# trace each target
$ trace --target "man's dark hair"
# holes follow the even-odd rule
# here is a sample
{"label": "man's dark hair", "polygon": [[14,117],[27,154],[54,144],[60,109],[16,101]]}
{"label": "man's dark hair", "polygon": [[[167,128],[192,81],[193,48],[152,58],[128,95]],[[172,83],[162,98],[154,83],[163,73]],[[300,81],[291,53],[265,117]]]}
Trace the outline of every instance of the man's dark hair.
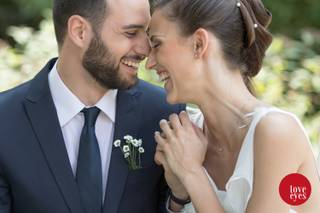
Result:
{"label": "man's dark hair", "polygon": [[102,24],[106,17],[106,12],[107,0],[53,0],[53,18],[56,37],[59,46],[61,47],[64,41],[66,34],[67,30],[67,26],[69,18],[73,15],[78,15],[83,17],[88,20],[91,24],[93,29],[97,32],[100,30]]}

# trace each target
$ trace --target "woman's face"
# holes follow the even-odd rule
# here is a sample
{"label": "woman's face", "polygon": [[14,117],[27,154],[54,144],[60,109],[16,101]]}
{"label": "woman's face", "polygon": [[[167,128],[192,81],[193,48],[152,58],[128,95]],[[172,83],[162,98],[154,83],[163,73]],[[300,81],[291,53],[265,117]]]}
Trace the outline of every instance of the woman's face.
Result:
{"label": "woman's face", "polygon": [[149,29],[149,37],[152,49],[146,65],[148,69],[155,69],[160,79],[164,82],[165,88],[168,92],[167,99],[169,103],[184,103],[189,102],[194,90],[197,70],[193,62],[195,61],[192,40],[192,36],[188,37],[182,36],[177,23],[169,21],[160,10],[156,10],[152,17]]}

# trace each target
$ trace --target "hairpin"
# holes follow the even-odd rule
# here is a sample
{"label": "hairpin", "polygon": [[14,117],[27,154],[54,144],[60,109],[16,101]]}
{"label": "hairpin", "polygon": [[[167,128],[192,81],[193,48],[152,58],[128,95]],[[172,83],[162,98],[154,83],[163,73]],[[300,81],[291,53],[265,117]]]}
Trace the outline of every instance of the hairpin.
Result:
{"label": "hairpin", "polygon": [[255,23],[254,26],[254,28],[258,28],[258,24]]}
{"label": "hairpin", "polygon": [[241,2],[239,0],[236,5],[238,6],[236,7],[241,7]]}

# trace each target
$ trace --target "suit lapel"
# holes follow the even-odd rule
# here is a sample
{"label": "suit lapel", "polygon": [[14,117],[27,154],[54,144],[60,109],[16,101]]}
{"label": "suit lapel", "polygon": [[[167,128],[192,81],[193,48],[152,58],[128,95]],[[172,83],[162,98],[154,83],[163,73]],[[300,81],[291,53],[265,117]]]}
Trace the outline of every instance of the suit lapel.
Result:
{"label": "suit lapel", "polygon": [[[138,131],[139,126],[140,116],[140,111],[138,107],[139,103],[138,102],[140,93],[135,88],[130,90],[124,91],[119,91],[117,99],[116,121],[115,124],[114,141],[118,139],[123,140],[124,135],[130,135],[136,139]],[[108,175],[108,180],[106,189],[105,200],[103,209],[103,213],[116,213],[118,210],[123,192],[126,182],[129,171],[127,163],[124,158],[123,154],[120,149],[113,146],[112,143],[112,150],[110,163]]]}
{"label": "suit lapel", "polygon": [[57,115],[56,110],[51,95],[48,82],[48,74],[54,63],[54,61],[50,61],[47,65],[35,78],[32,82],[27,98],[24,103],[25,109],[31,124],[47,161],[48,165],[52,173],[65,201],[71,212],[76,213],[83,213],[80,198],[69,161]]}

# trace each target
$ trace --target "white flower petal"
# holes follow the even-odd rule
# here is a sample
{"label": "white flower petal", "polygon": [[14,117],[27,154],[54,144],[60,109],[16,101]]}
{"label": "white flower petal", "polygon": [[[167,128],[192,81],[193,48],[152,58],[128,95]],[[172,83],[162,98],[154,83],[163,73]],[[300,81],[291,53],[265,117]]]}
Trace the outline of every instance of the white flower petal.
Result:
{"label": "white flower petal", "polygon": [[114,140],[114,146],[116,147],[120,147],[121,143],[121,141],[120,140],[116,140],[115,142]]}
{"label": "white flower petal", "polygon": [[126,146],[123,146],[123,151],[125,152],[129,152],[130,151],[130,147],[128,145],[124,145]]}
{"label": "white flower petal", "polygon": [[140,146],[139,145],[139,141],[136,139],[135,138],[132,142],[132,144],[136,147]]}
{"label": "white flower petal", "polygon": [[141,147],[138,149],[139,153],[144,153],[145,151],[143,147]]}
{"label": "white flower petal", "polygon": [[128,135],[124,136],[125,141],[126,140],[130,140],[129,141],[133,140],[133,137],[129,135]]}

